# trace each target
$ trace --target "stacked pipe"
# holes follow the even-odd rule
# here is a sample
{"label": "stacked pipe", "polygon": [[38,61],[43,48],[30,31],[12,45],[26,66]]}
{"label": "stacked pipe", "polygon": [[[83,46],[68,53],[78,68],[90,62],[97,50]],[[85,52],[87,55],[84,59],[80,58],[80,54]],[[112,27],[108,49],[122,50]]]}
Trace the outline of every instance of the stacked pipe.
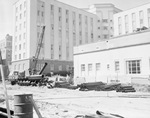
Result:
{"label": "stacked pipe", "polygon": [[106,85],[102,82],[90,82],[88,83],[84,83],[77,86],[81,88],[78,90],[82,91],[93,90],[97,90],[98,87],[102,85]]}
{"label": "stacked pipe", "polygon": [[119,86],[116,90],[116,92],[126,92],[124,93],[131,92],[136,92],[136,90],[130,85],[131,86],[127,85],[121,85],[123,86]]}

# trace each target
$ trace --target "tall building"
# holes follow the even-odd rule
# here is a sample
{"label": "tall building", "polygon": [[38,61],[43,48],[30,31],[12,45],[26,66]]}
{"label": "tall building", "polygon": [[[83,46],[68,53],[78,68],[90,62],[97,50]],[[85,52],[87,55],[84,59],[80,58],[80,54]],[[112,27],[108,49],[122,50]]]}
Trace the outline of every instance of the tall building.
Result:
{"label": "tall building", "polygon": [[11,59],[12,55],[12,35],[11,37],[8,33],[5,38],[1,40],[0,41],[0,48],[3,61],[3,64],[6,65],[10,65],[11,63],[12,57]]}
{"label": "tall building", "polygon": [[[61,71],[68,70],[69,66],[73,66],[73,46],[76,46],[85,44],[95,42],[104,38],[109,39],[107,38],[113,33],[109,33],[109,36],[108,35],[108,28],[111,29],[113,25],[112,16],[114,12],[118,12],[117,8],[112,5],[93,5],[98,9],[102,9],[103,13],[98,12],[94,13],[92,11],[93,7],[89,8],[92,12],[87,11],[71,6],[55,0],[19,0],[13,5],[14,19],[14,38],[13,45],[12,62],[12,66],[13,70],[23,71],[31,67],[31,62],[32,58],[35,54],[36,49],[41,30],[41,26],[45,25],[46,27],[44,36],[44,40],[42,46],[37,67],[40,69],[43,65],[44,61],[48,61],[48,65],[46,68],[45,72],[56,71]],[[107,15],[109,16],[101,15],[107,12],[111,13]],[[104,31],[101,35],[101,33],[104,28]],[[107,18],[111,16],[108,20]],[[103,8],[106,7],[106,9]]]}
{"label": "tall building", "polygon": [[119,13],[117,12],[121,12],[121,10],[115,7],[113,4],[109,3],[105,3],[103,4],[98,4],[90,5],[88,9],[84,9],[88,11],[89,11],[89,12],[94,14],[97,15],[98,19],[98,21],[97,25],[99,26],[97,28],[98,32],[97,30],[98,34],[98,40],[103,41],[101,40],[106,40],[112,37],[113,37],[114,33],[114,23],[113,18],[114,14]]}
{"label": "tall building", "polygon": [[127,34],[132,33],[137,31],[137,29],[140,29],[144,27],[146,28],[150,28],[150,3],[143,5],[127,10],[116,14],[114,14],[114,27],[115,31],[114,34],[115,36]]}

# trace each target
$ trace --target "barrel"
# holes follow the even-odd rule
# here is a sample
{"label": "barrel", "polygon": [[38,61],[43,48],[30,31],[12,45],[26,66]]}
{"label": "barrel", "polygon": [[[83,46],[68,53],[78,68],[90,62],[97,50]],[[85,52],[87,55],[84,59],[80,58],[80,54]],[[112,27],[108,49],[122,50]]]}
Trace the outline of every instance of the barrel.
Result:
{"label": "barrel", "polygon": [[33,97],[32,94],[21,94],[19,95],[14,95],[14,118],[33,118],[33,106],[29,99],[30,96],[32,98]]}

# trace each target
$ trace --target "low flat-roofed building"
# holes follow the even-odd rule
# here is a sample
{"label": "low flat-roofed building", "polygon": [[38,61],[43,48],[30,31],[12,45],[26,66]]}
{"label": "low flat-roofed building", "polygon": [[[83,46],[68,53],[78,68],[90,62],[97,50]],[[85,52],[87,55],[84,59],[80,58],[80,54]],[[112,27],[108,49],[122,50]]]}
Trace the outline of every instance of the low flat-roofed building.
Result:
{"label": "low flat-roofed building", "polygon": [[150,76],[150,52],[149,54],[150,46],[150,29],[136,33],[134,33],[127,35],[115,37],[107,41],[99,42],[80,46],[74,47],[74,73],[75,77],[84,77],[87,83],[88,82],[102,81],[104,82],[119,81],[124,83],[129,82],[129,83],[135,81],[133,82],[144,83],[149,83],[148,79]]}

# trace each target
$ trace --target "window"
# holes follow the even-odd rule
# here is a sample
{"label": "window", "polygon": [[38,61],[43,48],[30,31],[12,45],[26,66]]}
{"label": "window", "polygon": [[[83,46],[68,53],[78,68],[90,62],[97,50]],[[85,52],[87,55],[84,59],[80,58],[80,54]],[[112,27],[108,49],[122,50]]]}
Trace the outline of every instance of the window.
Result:
{"label": "window", "polygon": [[103,29],[106,30],[109,28],[106,26],[104,26]]}
{"label": "window", "polygon": [[140,22],[140,28],[144,27],[143,26],[143,20],[144,16],[143,11],[141,11],[139,12],[139,16],[140,20],[139,18]]}
{"label": "window", "polygon": [[127,63],[126,64],[127,74],[140,74],[141,72],[141,60],[130,60],[125,62]]}
{"label": "window", "polygon": [[128,33],[128,15],[125,15],[125,32]]}
{"label": "window", "polygon": [[85,64],[81,64],[81,71],[85,71]]}
{"label": "window", "polygon": [[136,29],[136,17],[135,13],[132,13],[132,27],[133,33]]}
{"label": "window", "polygon": [[96,71],[99,71],[100,69],[100,63],[96,63]]}
{"label": "window", "polygon": [[108,38],[108,35],[103,35],[105,40],[106,39]]}
{"label": "window", "polygon": [[24,28],[26,28],[26,22],[24,20]]}
{"label": "window", "polygon": [[20,14],[20,20],[22,18],[22,14]]}
{"label": "window", "polygon": [[25,53],[23,53],[23,58],[25,58]]}
{"label": "window", "polygon": [[118,25],[119,35],[122,34],[122,28],[121,21],[121,17],[119,17],[118,20]]}
{"label": "window", "polygon": [[15,60],[17,60],[17,55],[15,55]]}
{"label": "window", "polygon": [[61,71],[62,71],[62,65],[59,65],[58,70]]}
{"label": "window", "polygon": [[21,50],[21,44],[19,44],[19,50]]}
{"label": "window", "polygon": [[88,71],[92,71],[92,64],[88,64]]}
{"label": "window", "polygon": [[21,59],[21,54],[19,54],[19,59]]}
{"label": "window", "polygon": [[58,10],[60,14],[61,12],[61,8],[57,8],[60,10]]}
{"label": "window", "polygon": [[19,29],[21,30],[21,25],[20,23]]}
{"label": "window", "polygon": [[107,23],[109,21],[106,19],[101,20],[105,23]]}
{"label": "window", "polygon": [[20,6],[20,11],[22,8],[22,3]]}
{"label": "window", "polygon": [[18,16],[16,16],[16,22],[18,20]]}
{"label": "window", "polygon": [[23,43],[23,49],[25,49],[25,43]]}
{"label": "window", "polygon": [[26,11],[24,11],[24,17],[26,17]]}
{"label": "window", "polygon": [[15,46],[15,51],[17,51],[17,46]]}
{"label": "window", "polygon": [[26,7],[26,1],[24,1],[24,7]]}
{"label": "window", "polygon": [[19,40],[21,40],[21,33],[19,36]]}
{"label": "window", "polygon": [[40,15],[40,11],[38,9],[37,13],[38,17]]}
{"label": "window", "polygon": [[42,17],[44,17],[44,12],[42,12]]}
{"label": "window", "polygon": [[26,36],[26,33],[24,33],[23,37],[25,40]]}
{"label": "window", "polygon": [[51,12],[54,12],[54,5],[51,5]]}
{"label": "window", "polygon": [[18,7],[16,7],[16,14],[18,11]]}
{"label": "window", "polygon": [[119,70],[119,61],[115,61],[115,71],[118,72]]}

